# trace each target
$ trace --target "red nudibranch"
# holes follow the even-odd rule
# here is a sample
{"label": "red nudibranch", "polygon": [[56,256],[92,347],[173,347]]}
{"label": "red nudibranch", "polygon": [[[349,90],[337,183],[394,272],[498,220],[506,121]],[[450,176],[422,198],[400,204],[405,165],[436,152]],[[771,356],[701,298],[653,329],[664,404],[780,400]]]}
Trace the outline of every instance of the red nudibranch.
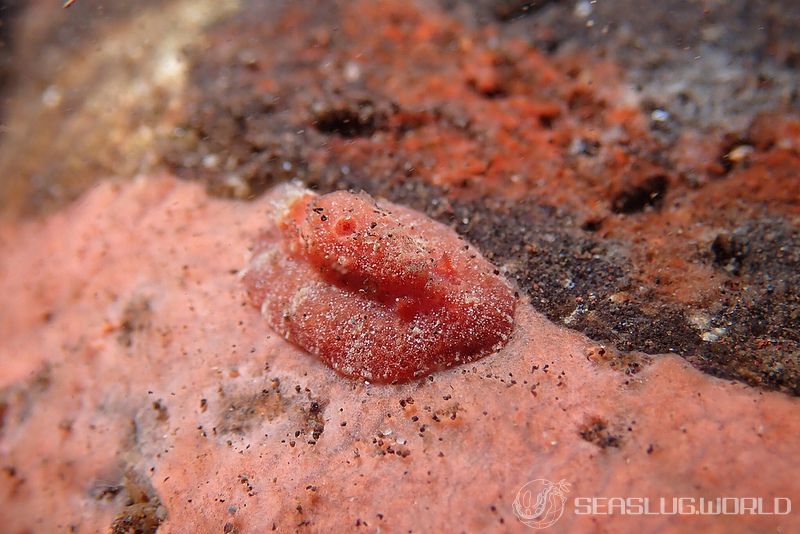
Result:
{"label": "red nudibranch", "polygon": [[275,206],[274,219],[257,240],[250,263],[243,277],[250,301],[259,308],[271,327],[290,341],[317,356],[340,374],[379,383],[396,383],[423,377],[432,372],[475,360],[503,346],[512,334],[515,299],[512,289],[487,260],[449,228],[416,211],[359,193],[339,191],[320,196],[298,186],[286,186]]}

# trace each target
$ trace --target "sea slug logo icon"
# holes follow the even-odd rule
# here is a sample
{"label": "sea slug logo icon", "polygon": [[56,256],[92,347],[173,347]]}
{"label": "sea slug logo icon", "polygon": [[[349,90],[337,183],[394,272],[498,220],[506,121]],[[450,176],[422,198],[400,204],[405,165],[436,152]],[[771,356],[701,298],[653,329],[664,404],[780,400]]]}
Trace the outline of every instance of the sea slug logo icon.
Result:
{"label": "sea slug logo icon", "polygon": [[557,483],[544,479],[536,479],[525,484],[517,493],[513,506],[514,513],[520,521],[531,528],[540,529],[548,528],[557,522],[563,514],[566,499],[566,495],[569,491],[570,484],[563,480]]}

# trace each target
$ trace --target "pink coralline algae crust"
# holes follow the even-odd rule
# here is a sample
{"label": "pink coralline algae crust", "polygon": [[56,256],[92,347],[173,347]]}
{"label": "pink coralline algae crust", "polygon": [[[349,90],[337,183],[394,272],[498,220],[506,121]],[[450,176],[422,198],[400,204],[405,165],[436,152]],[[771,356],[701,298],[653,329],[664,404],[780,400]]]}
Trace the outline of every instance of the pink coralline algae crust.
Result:
{"label": "pink coralline algae crust", "polygon": [[[516,519],[512,506],[519,489],[538,479],[571,483],[563,515],[546,533],[686,533],[800,532],[800,459],[797,454],[800,399],[704,375],[675,355],[659,355],[633,376],[602,363],[597,346],[578,333],[548,321],[522,299],[516,303],[514,334],[504,348],[475,362],[431,375],[433,379],[385,387],[344,379],[277,335],[265,335],[265,321],[243,301],[241,281],[232,273],[277,200],[285,204],[285,192],[273,191],[247,204],[208,197],[201,186],[162,176],[102,184],[71,206],[42,220],[0,224],[0,291],[7,313],[0,313],[0,402],[4,416],[0,442],[0,524],[4,532],[108,532],[111,524],[141,510],[142,491],[117,490],[134,479],[167,511],[158,533],[367,532],[536,532]],[[791,497],[793,508],[789,515],[576,515],[574,497],[649,498],[655,508],[664,497],[668,511],[674,498],[762,497],[766,512],[776,498]]]}
{"label": "pink coralline algae crust", "polygon": [[275,211],[277,215],[258,240],[244,280],[251,303],[260,308],[271,327],[296,344],[320,358],[341,374],[381,383],[403,382],[479,358],[504,346],[512,332],[515,297],[507,282],[499,276],[499,271],[452,230],[411,209],[374,199],[366,194],[340,191],[321,196],[298,187],[288,187]]}

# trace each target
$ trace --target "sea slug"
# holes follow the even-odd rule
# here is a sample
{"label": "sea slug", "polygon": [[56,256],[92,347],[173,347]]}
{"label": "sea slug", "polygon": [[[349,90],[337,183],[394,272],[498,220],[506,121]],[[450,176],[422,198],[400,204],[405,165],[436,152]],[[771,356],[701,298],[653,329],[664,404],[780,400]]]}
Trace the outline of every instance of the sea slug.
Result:
{"label": "sea slug", "polygon": [[414,210],[373,198],[366,194],[338,191],[321,196],[297,186],[287,186],[278,196],[269,225],[257,239],[251,261],[242,278],[250,300],[259,309],[271,327],[290,341],[317,356],[340,374],[379,383],[403,382],[476,359],[502,347],[512,334],[515,299],[512,289],[495,268],[451,229]]}

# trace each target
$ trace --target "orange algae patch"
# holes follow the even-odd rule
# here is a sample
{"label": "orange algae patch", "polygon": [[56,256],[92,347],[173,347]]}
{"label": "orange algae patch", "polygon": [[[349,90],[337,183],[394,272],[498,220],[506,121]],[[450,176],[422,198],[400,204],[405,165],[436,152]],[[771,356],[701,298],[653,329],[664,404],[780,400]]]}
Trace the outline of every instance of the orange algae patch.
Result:
{"label": "orange algae patch", "polygon": [[515,299],[512,289],[495,268],[451,229],[413,210],[358,193],[340,191],[321,196],[299,187],[289,186],[275,206],[275,215],[254,246],[253,257],[243,277],[250,301],[259,308],[271,327],[290,341],[317,356],[340,374],[381,383],[403,382],[476,359],[502,347],[512,334]]}

